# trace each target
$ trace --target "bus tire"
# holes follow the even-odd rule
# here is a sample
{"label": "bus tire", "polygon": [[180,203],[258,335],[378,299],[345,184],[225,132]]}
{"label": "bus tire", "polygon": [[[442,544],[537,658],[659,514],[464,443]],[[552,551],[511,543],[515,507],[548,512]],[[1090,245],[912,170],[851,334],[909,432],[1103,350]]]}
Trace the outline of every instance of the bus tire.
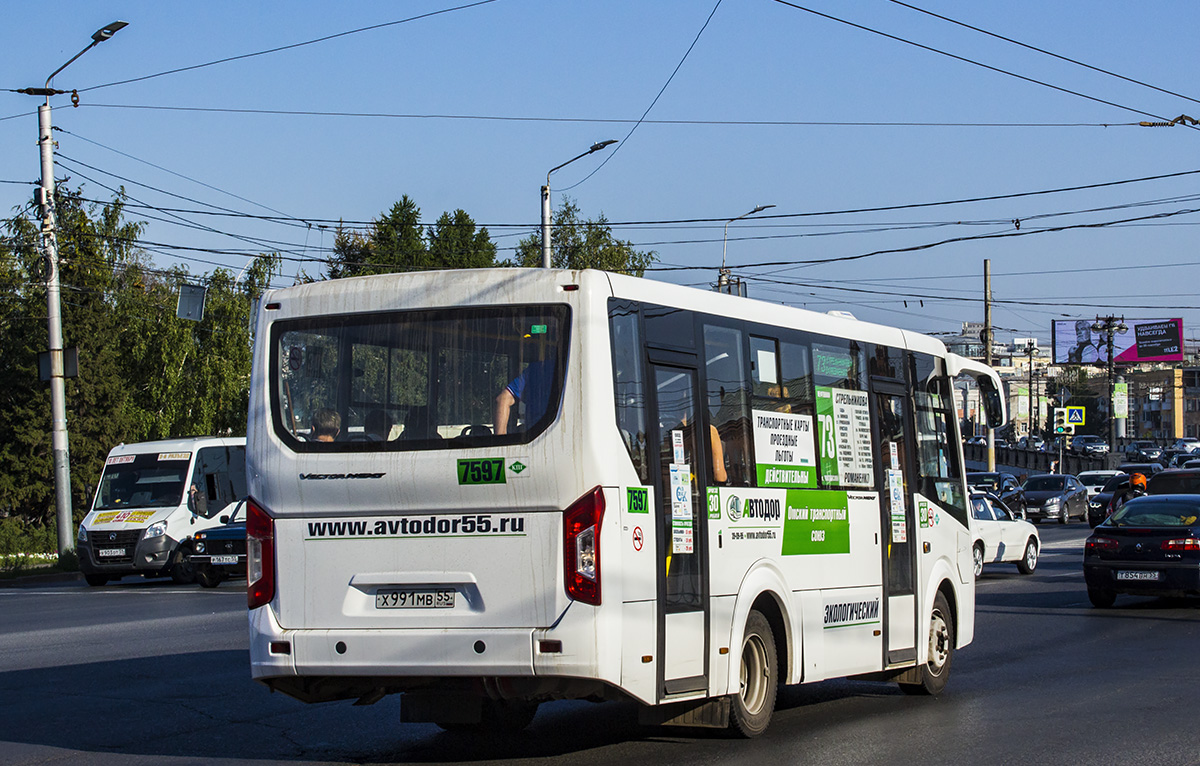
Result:
{"label": "bus tire", "polygon": [[100,574],[85,574],[84,578],[88,585],[94,587],[100,587],[106,585],[110,579],[106,575]]}
{"label": "bus tire", "polygon": [[766,618],[759,612],[755,610],[749,613],[743,635],[740,656],[740,679],[738,692],[731,695],[730,718],[729,728],[740,737],[749,738],[757,736],[765,731],[773,714],[778,690],[778,658],[772,630]]}
{"label": "bus tire", "polygon": [[945,595],[939,591],[936,595],[930,619],[928,657],[928,661],[917,669],[918,682],[900,682],[900,688],[907,694],[935,696],[941,693],[948,680],[954,656],[955,634],[951,611]]}

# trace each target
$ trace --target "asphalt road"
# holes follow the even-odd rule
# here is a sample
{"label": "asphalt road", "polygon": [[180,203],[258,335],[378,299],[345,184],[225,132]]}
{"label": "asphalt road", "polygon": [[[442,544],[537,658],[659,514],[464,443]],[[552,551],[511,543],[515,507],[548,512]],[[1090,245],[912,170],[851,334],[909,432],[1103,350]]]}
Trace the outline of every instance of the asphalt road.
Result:
{"label": "asphalt road", "polygon": [[244,592],[236,581],[212,590],[131,579],[99,590],[76,583],[0,589],[0,764],[369,763],[725,763],[902,764],[906,763],[1041,764],[1200,764],[1195,728],[1200,682],[1200,603],[1120,597],[1112,610],[1095,610],[1088,604],[1079,563],[1086,525],[1041,525],[1044,551],[1036,574],[1020,577],[1014,565],[988,565],[978,585],[977,632],[975,642],[957,655],[947,691],[938,699],[906,696],[892,684],[840,681],[786,688],[767,734],[753,741],[732,740],[717,732],[639,726],[632,706],[564,701],[543,706],[529,731],[507,742],[481,742],[444,733],[432,725],[398,724],[398,699],[359,708],[347,703],[305,705],[249,681]]}

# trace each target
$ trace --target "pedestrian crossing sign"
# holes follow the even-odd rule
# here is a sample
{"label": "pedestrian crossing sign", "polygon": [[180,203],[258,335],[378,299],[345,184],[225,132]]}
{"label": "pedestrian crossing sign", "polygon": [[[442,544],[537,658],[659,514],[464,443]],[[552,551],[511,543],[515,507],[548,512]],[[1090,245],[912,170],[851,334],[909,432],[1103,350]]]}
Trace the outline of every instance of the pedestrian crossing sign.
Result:
{"label": "pedestrian crossing sign", "polygon": [[1081,406],[1077,406],[1075,407],[1067,407],[1067,423],[1074,425],[1085,425],[1085,407]]}

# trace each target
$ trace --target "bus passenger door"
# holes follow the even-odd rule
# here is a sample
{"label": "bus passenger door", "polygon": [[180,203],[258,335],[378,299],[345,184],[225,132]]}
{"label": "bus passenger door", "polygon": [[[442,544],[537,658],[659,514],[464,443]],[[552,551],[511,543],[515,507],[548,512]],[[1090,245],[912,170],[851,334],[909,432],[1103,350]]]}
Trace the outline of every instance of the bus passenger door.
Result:
{"label": "bus passenger door", "polygon": [[705,525],[701,523],[703,489],[700,485],[707,474],[699,416],[696,368],[652,363],[651,374],[655,389],[655,419],[659,473],[658,546],[660,696],[707,689],[708,626],[706,605],[708,588]]}
{"label": "bus passenger door", "polygon": [[913,497],[915,466],[911,447],[915,447],[913,425],[907,393],[902,386],[875,382],[873,396],[874,422],[878,424],[880,454],[878,482],[881,489],[881,527],[883,555],[883,589],[885,596],[884,623],[886,627],[884,667],[911,663],[916,657],[916,599],[914,590],[916,530]]}

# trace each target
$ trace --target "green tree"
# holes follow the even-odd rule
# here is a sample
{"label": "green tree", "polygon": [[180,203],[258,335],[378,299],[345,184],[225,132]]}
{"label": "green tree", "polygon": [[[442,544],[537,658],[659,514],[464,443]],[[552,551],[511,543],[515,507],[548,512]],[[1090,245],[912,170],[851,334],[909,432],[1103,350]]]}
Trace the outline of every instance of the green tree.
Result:
{"label": "green tree", "polygon": [[477,228],[475,223],[465,211],[458,209],[451,213],[443,213],[434,226],[427,229],[428,249],[428,260],[438,268],[456,269],[465,268],[486,268],[496,265],[496,247],[485,227]]}
{"label": "green tree", "polygon": [[[564,198],[560,208],[553,213],[551,236],[551,265],[556,268],[578,269],[593,268],[641,277],[649,265],[658,259],[655,251],[637,251],[632,243],[614,238],[607,220],[602,212],[595,220],[581,220],[578,206],[569,198]],[[505,264],[528,267],[540,266],[542,262],[542,245],[540,231],[518,242],[514,261]]]}
{"label": "green tree", "polygon": [[[137,243],[144,224],[125,220],[123,195],[106,204],[85,206],[79,192],[60,185],[56,198],[64,345],[79,348],[79,376],[67,381],[66,391],[72,482],[72,501],[77,522],[84,515],[108,450],[117,443],[193,435],[245,433],[251,350],[250,319],[254,301],[278,270],[279,256],[261,255],[247,271],[247,279],[236,285],[230,272],[219,268],[210,275],[192,276],[183,269],[157,270]],[[54,518],[54,498],[48,386],[38,376],[38,353],[46,348],[46,296],[37,225],[19,215],[7,222],[0,244],[0,434],[0,516],[17,515],[44,525]],[[210,289],[203,323],[177,319],[175,309],[180,282],[204,281]]]}
{"label": "green tree", "polygon": [[365,234],[339,226],[335,238],[332,257],[328,258],[325,277],[332,279],[382,273],[441,269],[480,268],[495,265],[496,249],[485,227],[479,229],[469,215],[461,209],[442,214],[434,225],[424,230],[420,222],[420,210],[413,201],[405,195],[385,214],[375,220]]}

